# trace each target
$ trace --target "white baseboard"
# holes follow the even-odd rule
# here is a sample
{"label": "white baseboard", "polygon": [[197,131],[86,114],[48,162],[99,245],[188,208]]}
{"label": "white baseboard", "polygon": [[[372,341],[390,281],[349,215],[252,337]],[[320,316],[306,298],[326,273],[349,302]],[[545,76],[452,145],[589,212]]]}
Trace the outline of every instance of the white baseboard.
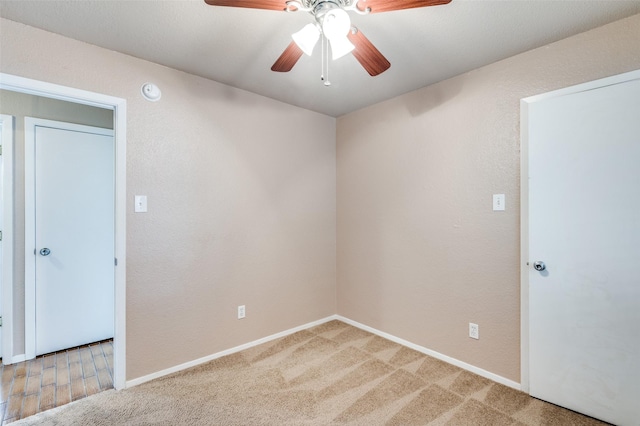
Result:
{"label": "white baseboard", "polygon": [[372,333],[397,343],[456,366],[509,387],[517,390],[521,390],[521,385],[511,380],[464,362],[429,349],[392,335],[373,328],[357,322],[339,315],[335,315],[337,319],[353,326]]}
{"label": "white baseboard", "polygon": [[221,357],[236,353],[249,348],[304,330],[327,322],[338,318],[337,314],[300,326],[283,331],[263,338],[213,354],[162,370],[151,374],[127,381],[125,385],[126,389],[152,380],[211,361]]}
{"label": "white baseboard", "polygon": [[2,358],[2,363],[5,365],[9,365],[21,362],[26,361],[26,354],[19,354],[21,355],[17,355],[10,357]]}
{"label": "white baseboard", "polygon": [[[333,320],[339,320],[356,327],[433,357],[504,385],[517,390],[521,390],[521,385],[511,380],[464,362],[429,349],[392,335],[339,315],[334,315],[256,340],[245,344],[178,365],[151,374],[127,381],[125,387],[128,388],[180,371],[256,346],[327,322]],[[16,360],[19,357],[13,357],[12,362],[19,362],[25,359]]]}

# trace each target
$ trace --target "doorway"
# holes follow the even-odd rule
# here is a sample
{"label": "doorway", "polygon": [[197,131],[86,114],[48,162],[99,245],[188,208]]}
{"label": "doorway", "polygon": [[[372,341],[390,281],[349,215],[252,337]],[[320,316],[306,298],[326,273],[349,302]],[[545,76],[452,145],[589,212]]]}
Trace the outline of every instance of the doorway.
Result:
{"label": "doorway", "polygon": [[[119,98],[6,74],[0,74],[0,89],[23,93],[85,105],[108,109],[113,111],[115,154],[115,206],[114,229],[114,246],[116,266],[114,280],[114,307],[115,305],[113,350],[114,366],[114,388],[123,389],[126,384],[125,354],[126,334],[125,314],[126,308],[126,205],[126,100]],[[19,350],[15,351],[12,346],[9,357],[5,354],[7,363],[24,361],[27,354]],[[14,326],[10,318],[4,321],[5,328]],[[7,283],[3,283],[3,289],[7,289]],[[16,342],[5,342],[5,347],[10,343]]]}
{"label": "doorway", "polygon": [[522,257],[523,389],[533,396],[615,424],[632,424],[640,414],[636,402],[640,397],[637,384],[640,380],[640,343],[636,325],[640,320],[640,290],[636,272],[640,249],[640,196],[638,192],[640,149],[640,75],[638,71],[523,100],[522,117]]}

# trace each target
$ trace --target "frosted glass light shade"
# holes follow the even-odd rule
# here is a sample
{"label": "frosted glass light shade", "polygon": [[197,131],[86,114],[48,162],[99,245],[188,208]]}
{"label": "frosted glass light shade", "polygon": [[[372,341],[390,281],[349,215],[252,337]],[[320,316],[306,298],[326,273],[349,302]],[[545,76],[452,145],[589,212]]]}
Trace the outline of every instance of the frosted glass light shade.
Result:
{"label": "frosted glass light shade", "polygon": [[330,42],[333,60],[337,59],[351,52],[356,47],[348,40],[347,35],[350,31],[351,25],[349,16],[347,12],[341,9],[336,8],[326,13],[323,19],[322,26],[323,33]]}
{"label": "frosted glass light shade", "polygon": [[320,35],[320,31],[315,24],[307,24],[299,31],[293,34],[292,37],[294,41],[298,46],[306,55],[311,56],[315,46],[316,45]]}
{"label": "frosted glass light shade", "polygon": [[350,42],[346,36],[341,37],[330,39],[332,55],[332,59],[335,60],[344,56],[348,54],[354,50],[355,46]]}
{"label": "frosted glass light shade", "polygon": [[330,40],[346,36],[351,26],[350,19],[348,13],[342,9],[336,8],[326,13],[323,19],[322,28],[324,35]]}

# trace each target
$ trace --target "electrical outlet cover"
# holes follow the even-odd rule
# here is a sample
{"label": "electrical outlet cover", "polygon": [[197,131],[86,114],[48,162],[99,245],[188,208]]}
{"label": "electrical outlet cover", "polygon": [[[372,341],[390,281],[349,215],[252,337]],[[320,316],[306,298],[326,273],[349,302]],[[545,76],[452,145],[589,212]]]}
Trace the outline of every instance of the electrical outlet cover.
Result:
{"label": "electrical outlet cover", "polygon": [[469,337],[476,339],[479,339],[479,328],[478,324],[470,323],[469,324]]}

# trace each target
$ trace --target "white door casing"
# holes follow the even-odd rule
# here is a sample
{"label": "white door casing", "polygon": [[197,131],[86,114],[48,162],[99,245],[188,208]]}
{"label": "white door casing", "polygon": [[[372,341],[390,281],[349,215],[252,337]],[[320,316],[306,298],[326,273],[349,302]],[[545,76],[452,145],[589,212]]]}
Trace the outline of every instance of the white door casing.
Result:
{"label": "white door casing", "polygon": [[[0,158],[0,196],[2,208],[0,212],[0,229],[2,233],[2,240],[0,244],[0,265],[2,269],[0,276],[0,313],[5,321],[12,316],[13,280],[13,166],[13,137],[14,117],[7,115],[0,115],[0,144],[2,151]],[[13,336],[11,328],[4,326],[0,330],[0,354],[3,358],[3,364],[11,360],[13,350],[12,345]],[[7,323],[11,326],[11,320]]]}
{"label": "white door casing", "polygon": [[114,147],[112,130],[32,118],[25,118],[25,266],[27,295],[35,295],[35,300],[26,300],[25,310],[28,323],[36,325],[28,328],[27,341],[35,340],[33,355],[39,355],[114,337]]}
{"label": "white door casing", "polygon": [[[640,171],[640,72],[634,72],[564,90],[523,100],[522,236],[523,332],[523,389],[534,396],[615,424],[630,425],[639,418],[640,383],[640,334],[636,331],[640,318],[640,280],[636,277],[640,249],[640,193],[637,189]],[[533,261],[543,261],[547,268],[539,273],[533,268]]]}
{"label": "white door casing", "polygon": [[[118,262],[115,272],[115,315],[114,348],[114,388],[119,389],[126,388],[126,121],[126,100],[121,98],[25,78],[9,74],[0,73],[0,89],[13,91],[52,98],[75,103],[105,108],[113,110],[114,116],[115,148],[116,153],[115,170],[115,251]],[[26,359],[24,354],[18,355],[14,354],[10,361],[17,362]],[[4,322],[6,330],[10,317]]]}

